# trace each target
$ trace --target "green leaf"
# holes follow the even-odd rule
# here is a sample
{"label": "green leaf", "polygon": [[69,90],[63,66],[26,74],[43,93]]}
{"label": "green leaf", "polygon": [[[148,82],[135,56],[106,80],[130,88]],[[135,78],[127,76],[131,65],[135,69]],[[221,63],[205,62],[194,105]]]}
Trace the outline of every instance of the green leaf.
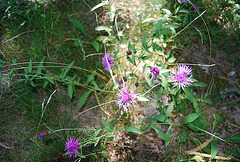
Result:
{"label": "green leaf", "polygon": [[162,81],[161,85],[163,86],[167,93],[169,93],[168,86],[168,81],[166,77],[162,76]]}
{"label": "green leaf", "polygon": [[147,60],[153,56],[154,55],[150,55],[148,56],[144,56],[143,55],[142,60]]}
{"label": "green leaf", "polygon": [[240,143],[240,133],[239,133],[237,134],[236,134],[232,136],[229,138],[230,137],[226,138],[227,143],[228,142]]}
{"label": "green leaf", "polygon": [[49,81],[45,81],[43,84],[43,88],[46,88],[47,84],[48,86]]}
{"label": "green leaf", "polygon": [[72,99],[73,91],[73,86],[70,82],[70,84],[68,84],[68,94],[70,98],[71,99]]}
{"label": "green leaf", "polygon": [[100,7],[104,6],[105,5],[109,4],[109,2],[110,1],[107,0],[103,1],[97,5],[92,8],[91,11],[93,11]]}
{"label": "green leaf", "polygon": [[32,71],[32,60],[30,59],[29,63],[28,70],[31,74]]}
{"label": "green leaf", "polygon": [[116,119],[112,121],[110,125],[111,129],[112,128],[118,123],[118,120]]}
{"label": "green leaf", "polygon": [[183,131],[179,137],[179,142],[186,142],[186,134],[184,129]]}
{"label": "green leaf", "polygon": [[172,103],[171,101],[171,103],[168,107],[166,113],[166,117],[169,117],[170,114],[173,110],[173,108],[175,104],[174,100]]}
{"label": "green leaf", "polygon": [[153,87],[153,84],[150,79],[146,76],[145,75],[145,79],[150,87]]}
{"label": "green leaf", "polygon": [[198,113],[200,116],[201,112],[199,110],[199,106],[197,102],[197,100],[191,92],[186,88],[184,88],[184,91],[189,100],[192,102],[196,113]]}
{"label": "green leaf", "polygon": [[96,51],[97,52],[99,52],[100,45],[99,44],[97,41],[93,41],[92,44],[94,48]]}
{"label": "green leaf", "polygon": [[87,37],[87,35],[82,24],[81,23],[81,22],[75,19],[70,19],[70,21],[76,28],[82,32],[85,37]]}
{"label": "green leaf", "polygon": [[166,116],[162,114],[158,115],[154,114],[152,116],[156,119],[161,122],[165,122]]}
{"label": "green leaf", "polygon": [[128,56],[127,55],[127,59],[130,63],[134,64],[133,63],[132,59]]}
{"label": "green leaf", "polygon": [[147,65],[146,63],[143,67],[143,72],[141,73],[144,73],[146,69]]}
{"label": "green leaf", "polygon": [[80,97],[78,108],[79,107],[80,110],[82,107],[86,102],[88,98],[92,91],[90,90],[86,92]]}
{"label": "green leaf", "polygon": [[47,72],[44,76],[44,78],[48,80],[50,83],[54,84],[54,81],[52,80],[52,76],[50,76]]}
{"label": "green leaf", "polygon": [[217,154],[219,150],[219,148],[217,144],[213,142],[211,142],[211,158],[213,159]]}
{"label": "green leaf", "polygon": [[149,101],[146,97],[142,96],[137,96],[137,99],[140,101]]}
{"label": "green leaf", "polygon": [[167,147],[171,140],[171,130],[172,124],[168,129],[168,130],[165,136],[166,140],[165,141],[166,148]]}
{"label": "green leaf", "polygon": [[126,125],[125,129],[126,131],[135,133],[140,134],[142,134],[142,131],[140,129],[133,127],[127,127]]}
{"label": "green leaf", "polygon": [[193,86],[206,87],[208,85],[204,83],[200,83],[196,82],[192,84]]}
{"label": "green leaf", "polygon": [[188,115],[187,116],[183,121],[183,123],[186,123],[184,124],[189,123],[190,123],[197,119],[199,116],[197,113],[193,113]]}
{"label": "green leaf", "polygon": [[105,129],[106,130],[110,132],[112,132],[112,130],[109,124],[102,118],[101,118],[103,125],[104,123]]}
{"label": "green leaf", "polygon": [[166,138],[164,133],[162,132],[157,128],[153,126],[152,127],[160,136],[165,142],[166,140]]}
{"label": "green leaf", "polygon": [[94,78],[96,74],[92,73],[94,74],[88,75],[88,77],[87,81],[85,85],[88,86],[88,85]]}
{"label": "green leaf", "polygon": [[109,33],[111,30],[111,29],[106,26],[99,26],[95,28],[95,30],[100,31],[104,30]]}
{"label": "green leaf", "polygon": [[82,47],[82,44],[86,42],[79,39],[78,39],[74,41],[74,45],[77,47]]}
{"label": "green leaf", "polygon": [[44,57],[39,64],[37,69],[37,73],[40,74],[42,70],[44,59]]}
{"label": "green leaf", "polygon": [[68,65],[63,74],[64,79],[67,73],[71,68],[73,65],[75,61],[74,61]]}
{"label": "green leaf", "polygon": [[212,115],[214,116],[213,127],[212,132],[214,130],[217,124],[221,121],[222,117],[217,114]]}

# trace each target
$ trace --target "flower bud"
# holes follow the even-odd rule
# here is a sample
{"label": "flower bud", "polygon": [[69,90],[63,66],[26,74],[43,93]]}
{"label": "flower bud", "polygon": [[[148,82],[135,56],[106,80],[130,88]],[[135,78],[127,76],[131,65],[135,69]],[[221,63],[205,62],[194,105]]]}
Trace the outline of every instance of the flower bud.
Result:
{"label": "flower bud", "polygon": [[138,87],[139,85],[138,81],[137,83],[136,81],[135,86]]}
{"label": "flower bud", "polygon": [[126,50],[126,53],[129,55],[133,54],[132,53],[132,51],[130,50]]}

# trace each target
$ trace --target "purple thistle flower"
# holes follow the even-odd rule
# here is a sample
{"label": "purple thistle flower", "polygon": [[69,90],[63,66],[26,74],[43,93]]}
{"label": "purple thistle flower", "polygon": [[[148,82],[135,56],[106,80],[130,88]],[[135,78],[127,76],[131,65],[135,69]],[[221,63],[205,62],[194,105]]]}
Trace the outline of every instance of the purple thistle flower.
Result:
{"label": "purple thistle flower", "polygon": [[102,63],[104,67],[105,70],[108,71],[109,71],[109,69],[110,67],[115,65],[112,57],[110,57],[110,53],[106,53],[104,57],[102,59]]}
{"label": "purple thistle flower", "polygon": [[153,73],[153,79],[156,79],[160,71],[161,70],[157,67],[151,67],[151,71],[149,72]]}
{"label": "purple thistle flower", "polygon": [[181,0],[182,4],[183,3],[187,2],[187,0]]}
{"label": "purple thistle flower", "polygon": [[67,154],[70,159],[72,156],[75,158],[78,156],[75,154],[79,153],[77,149],[81,148],[78,146],[80,145],[79,140],[78,138],[72,138],[71,136],[70,140],[69,138],[65,144],[65,152],[67,149],[66,156]]}
{"label": "purple thistle flower", "polygon": [[133,103],[136,103],[135,98],[134,91],[135,90],[131,88],[130,91],[130,93],[128,93],[128,86],[125,87],[124,85],[120,90],[120,91],[117,95],[118,99],[117,103],[119,107],[120,110],[123,106],[123,110],[126,112],[127,112],[129,107],[133,107]]}
{"label": "purple thistle flower", "polygon": [[[176,70],[172,69],[170,72],[170,75],[168,79],[174,86],[172,87],[178,86],[179,90],[181,87],[183,90],[185,86],[186,88],[186,85],[192,85],[191,82],[195,82],[192,79],[192,74],[191,76],[192,69],[190,68],[186,65],[182,64],[183,65],[178,65],[177,69]],[[190,77],[187,76],[191,75],[190,76]]]}

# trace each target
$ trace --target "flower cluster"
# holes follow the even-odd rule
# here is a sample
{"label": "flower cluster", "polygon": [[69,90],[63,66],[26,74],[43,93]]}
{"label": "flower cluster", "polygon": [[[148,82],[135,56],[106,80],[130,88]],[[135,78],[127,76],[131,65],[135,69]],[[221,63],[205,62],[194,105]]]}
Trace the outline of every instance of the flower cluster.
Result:
{"label": "flower cluster", "polygon": [[151,68],[150,72],[153,73],[153,79],[156,79],[160,71],[161,70],[157,67],[151,67]]}
{"label": "flower cluster", "polygon": [[129,107],[133,107],[133,103],[137,102],[135,100],[134,89],[132,88],[130,89],[130,93],[128,93],[128,86],[125,87],[124,85],[120,90],[120,91],[117,95],[118,99],[117,103],[119,107],[119,109],[123,108],[124,111],[127,112]]}
{"label": "flower cluster", "polygon": [[184,89],[184,87],[188,86],[186,85],[191,85],[191,83],[195,81],[192,80],[192,74],[191,76],[192,69],[190,68],[186,65],[182,64],[183,65],[178,65],[177,69],[176,70],[172,69],[170,72],[170,75],[168,79],[174,86],[173,87],[179,86],[179,90],[180,88]]}
{"label": "flower cluster", "polygon": [[79,144],[80,146],[80,143],[78,138],[72,138],[71,136],[70,140],[69,138],[65,144],[65,151],[67,151],[66,154],[66,156],[67,154],[69,158],[73,157],[76,158],[78,153],[79,153],[78,150],[80,148]]}
{"label": "flower cluster", "polygon": [[110,67],[115,65],[112,57],[110,57],[110,53],[106,53],[104,57],[102,59],[102,63],[104,67],[105,70],[108,71],[109,71]]}

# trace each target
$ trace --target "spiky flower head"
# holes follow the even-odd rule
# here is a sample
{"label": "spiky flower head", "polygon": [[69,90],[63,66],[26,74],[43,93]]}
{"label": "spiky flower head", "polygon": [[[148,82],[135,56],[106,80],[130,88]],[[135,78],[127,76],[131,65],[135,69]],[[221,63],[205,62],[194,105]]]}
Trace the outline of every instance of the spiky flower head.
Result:
{"label": "spiky flower head", "polygon": [[118,99],[117,104],[119,107],[120,110],[122,107],[125,112],[129,111],[128,110],[128,108],[133,107],[133,104],[136,103],[135,98],[134,89],[132,88],[130,88],[130,92],[128,94],[129,89],[128,86],[123,86],[120,90],[118,94],[117,95]]}
{"label": "spiky flower head", "polygon": [[176,70],[172,69],[170,72],[170,75],[168,79],[174,86],[172,87],[174,87],[178,86],[179,90],[180,88],[184,89],[187,85],[192,85],[191,83],[195,81],[192,78],[192,74],[191,76],[192,69],[188,67],[190,66],[188,66],[183,64],[182,65],[178,65],[178,66]]}
{"label": "spiky flower head", "polygon": [[112,57],[110,57],[110,53],[106,53],[104,57],[102,59],[102,63],[104,67],[105,70],[108,71],[109,71],[110,67],[115,65]]}
{"label": "spiky flower head", "polygon": [[151,67],[151,68],[150,72],[153,73],[153,79],[156,79],[160,71],[161,70],[157,67]]}
{"label": "spiky flower head", "polygon": [[69,158],[73,157],[75,158],[77,157],[77,153],[79,153],[78,150],[80,148],[79,144],[80,145],[79,139],[77,138],[72,138],[71,136],[70,140],[69,138],[65,144],[65,150],[66,152],[67,150],[66,155],[68,155]]}

